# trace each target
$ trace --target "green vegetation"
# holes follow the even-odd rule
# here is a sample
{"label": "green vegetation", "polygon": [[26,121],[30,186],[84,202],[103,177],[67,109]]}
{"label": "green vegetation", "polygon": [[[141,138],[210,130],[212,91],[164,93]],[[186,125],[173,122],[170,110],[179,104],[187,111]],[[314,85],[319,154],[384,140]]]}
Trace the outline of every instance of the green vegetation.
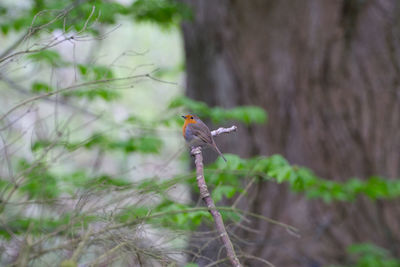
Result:
{"label": "green vegetation", "polygon": [[[358,244],[351,245],[348,249],[349,254],[355,258],[354,263],[350,265],[346,265],[345,267],[373,267],[377,266],[382,267],[395,267],[400,266],[400,260],[393,258],[387,250],[381,248],[369,243],[364,243]],[[331,266],[334,267],[340,267],[338,266]],[[345,266],[340,266],[343,267]]]}

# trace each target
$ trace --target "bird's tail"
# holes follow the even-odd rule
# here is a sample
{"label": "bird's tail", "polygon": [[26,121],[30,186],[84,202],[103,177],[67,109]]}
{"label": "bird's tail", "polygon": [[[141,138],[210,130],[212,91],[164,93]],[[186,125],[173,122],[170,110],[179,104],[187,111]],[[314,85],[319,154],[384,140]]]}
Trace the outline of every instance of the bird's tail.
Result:
{"label": "bird's tail", "polygon": [[226,163],[227,161],[226,159],[220,150],[218,148],[215,142],[213,140],[213,146],[214,148],[217,152],[224,160]]}

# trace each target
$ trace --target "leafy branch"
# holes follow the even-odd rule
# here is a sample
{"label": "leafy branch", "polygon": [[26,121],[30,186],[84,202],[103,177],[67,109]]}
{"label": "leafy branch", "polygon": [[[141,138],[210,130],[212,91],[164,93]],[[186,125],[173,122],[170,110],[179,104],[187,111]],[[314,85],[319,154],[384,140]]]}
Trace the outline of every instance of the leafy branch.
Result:
{"label": "leafy branch", "polygon": [[[262,178],[264,180],[273,181],[279,183],[288,183],[293,191],[305,193],[308,198],[322,198],[325,202],[342,201],[346,202],[355,200],[359,195],[364,195],[373,200],[378,199],[391,199],[400,197],[400,180],[396,179],[387,179],[377,176],[373,176],[365,180],[354,178],[349,179],[344,182],[329,180],[318,177],[310,170],[304,167],[289,164],[287,160],[280,155],[275,155],[268,157],[256,157],[249,159],[242,159],[235,155],[226,155],[228,161],[227,165],[220,161],[208,168],[212,181],[217,184],[223,182],[227,185],[230,179],[234,181],[241,176],[254,176]],[[231,179],[233,175],[234,179]]]}

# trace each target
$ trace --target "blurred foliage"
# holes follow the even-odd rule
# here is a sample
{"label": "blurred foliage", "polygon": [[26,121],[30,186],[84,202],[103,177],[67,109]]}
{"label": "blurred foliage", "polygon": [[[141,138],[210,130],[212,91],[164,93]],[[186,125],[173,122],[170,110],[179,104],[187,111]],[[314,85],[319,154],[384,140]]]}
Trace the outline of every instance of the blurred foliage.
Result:
{"label": "blurred foliage", "polygon": [[73,0],[31,0],[29,7],[25,6],[16,6],[10,7],[0,3],[0,28],[2,33],[6,35],[11,31],[26,31],[30,26],[30,33],[34,33],[43,29],[44,24],[46,26],[46,30],[65,29],[69,31],[81,31],[85,29],[93,34],[98,35],[99,31],[95,25],[112,25],[116,23],[118,16],[127,16],[137,21],[155,23],[163,28],[167,28],[176,25],[183,19],[190,19],[192,15],[191,11],[187,6],[180,2],[173,0],[135,0],[132,4],[126,5],[115,1],[93,0],[83,0],[79,1]]}
{"label": "blurred foliage", "polygon": [[167,199],[166,199],[159,204],[151,208],[151,213],[149,213],[149,208],[139,207],[127,207],[117,216],[117,220],[123,223],[145,220],[148,223],[176,230],[195,230],[200,223],[206,219],[211,221],[211,216],[207,210],[203,208],[194,208],[188,205],[177,203]]}
{"label": "blurred foliage", "polygon": [[339,265],[331,266],[332,267],[396,267],[400,266],[400,259],[396,259],[392,257],[388,251],[382,248],[370,243],[362,243],[360,244],[355,244],[351,245],[348,249],[349,254],[355,259],[353,264],[343,266],[343,265],[337,266]]}
{"label": "blurred foliage", "polygon": [[[244,178],[259,178],[258,181],[266,180],[281,183],[287,183],[294,192],[299,192],[304,193],[308,198],[321,199],[328,203],[336,201],[350,202],[363,195],[368,197],[372,200],[381,199],[392,199],[400,196],[400,181],[395,179],[391,180],[375,176],[365,180],[354,178],[350,179],[345,182],[341,182],[333,181],[317,177],[312,171],[304,167],[290,165],[281,155],[275,155],[268,157],[261,156],[248,159],[242,159],[236,155],[228,154],[224,154],[228,161],[226,163],[220,158],[214,163],[207,166],[204,171],[209,185],[214,188],[212,194],[215,201],[220,201],[222,197],[231,198],[242,190],[240,180]],[[154,190],[160,190],[168,182],[162,182],[156,185],[156,181],[151,180]],[[189,183],[197,190],[194,183],[195,173]],[[147,180],[142,183],[146,184]]]}
{"label": "blurred foliage", "polygon": [[67,63],[62,60],[62,58],[58,52],[51,50],[42,50],[37,52],[36,52],[27,56],[27,58],[32,60],[33,62],[37,62],[45,64],[47,64],[51,67],[58,67],[65,66]]}
{"label": "blurred foliage", "polygon": [[180,2],[173,0],[137,0],[131,5],[130,9],[134,16],[137,21],[147,21],[154,22],[163,27],[178,23],[183,19],[191,19],[192,15],[191,10],[187,6]]}
{"label": "blurred foliage", "polygon": [[[218,107],[214,107],[210,108],[206,103],[200,101],[196,101],[186,97],[181,96],[170,102],[169,108],[172,109],[183,108],[192,112],[201,118],[206,119],[211,119],[213,123],[217,124],[229,120],[233,120],[242,122],[248,125],[252,123],[262,124],[267,122],[267,113],[262,108],[255,106],[244,106],[227,109],[222,108]],[[164,123],[169,123],[169,121],[164,121]],[[178,122],[181,123],[181,120]]]}
{"label": "blurred foliage", "polygon": [[[29,164],[26,160],[22,159],[18,163],[16,170],[19,172],[25,173],[25,182],[18,188],[21,194],[26,194],[29,199],[54,199],[58,197],[59,193],[56,183],[56,178],[48,173],[44,164],[45,163],[40,162],[34,165]],[[5,188],[11,188],[12,186],[5,183]]]}
{"label": "blurred foliage", "polygon": [[54,90],[49,84],[42,82],[37,82],[39,81],[35,82],[34,82],[31,87],[31,91],[34,93],[38,93],[42,92],[46,93],[54,91]]}
{"label": "blurred foliage", "polygon": [[78,69],[84,80],[88,80],[88,81],[92,80],[111,79],[115,77],[113,71],[113,70],[106,66],[96,65],[90,64],[78,64]]}
{"label": "blurred foliage", "polygon": [[349,179],[345,182],[341,182],[333,181],[317,177],[312,171],[306,168],[297,166],[290,165],[281,155],[275,155],[268,157],[256,157],[249,159],[242,159],[235,155],[226,155],[228,161],[227,165],[220,159],[214,164],[209,167],[208,171],[210,171],[209,180],[215,183],[224,183],[225,185],[231,181],[235,181],[239,177],[247,176],[248,177],[256,176],[266,180],[274,181],[280,183],[286,182],[294,192],[304,192],[308,198],[319,198],[328,203],[334,201],[353,201],[360,195],[364,195],[373,200],[378,199],[388,199],[395,198],[400,196],[400,180],[390,180],[375,176],[365,180],[354,178]]}
{"label": "blurred foliage", "polygon": [[[74,218],[71,214],[65,213],[57,218],[53,216],[47,218],[43,217],[36,218],[19,216],[9,216],[6,221],[4,225],[7,225],[7,227],[0,226],[0,236],[8,240],[12,237],[11,234],[12,233],[17,235],[27,233],[34,235],[41,235],[44,233],[50,233],[60,229],[60,228],[64,228],[64,231],[59,232],[59,236],[66,234],[67,228],[64,226],[68,226],[68,230],[76,230],[83,227],[87,227],[89,223],[95,221],[96,218],[93,216],[81,216]],[[72,221],[76,221],[72,225],[71,224]]]}
{"label": "blurred foliage", "polygon": [[84,98],[89,100],[102,99],[106,101],[110,101],[119,99],[120,95],[117,91],[110,88],[102,87],[98,87],[92,88],[94,87],[89,87],[89,88],[71,91],[67,92],[63,94],[64,96],[69,97]]}
{"label": "blurred foliage", "polygon": [[63,147],[69,151],[73,151],[78,149],[83,148],[89,149],[98,148],[104,151],[118,151],[128,153],[136,152],[141,153],[159,153],[161,148],[163,144],[159,137],[146,134],[140,136],[134,137],[132,136],[128,138],[124,139],[113,138],[112,136],[107,135],[103,133],[94,133],[89,137],[81,141],[75,142],[62,141],[53,143],[46,140],[39,140],[34,142],[32,146],[32,151],[37,152],[50,146]]}

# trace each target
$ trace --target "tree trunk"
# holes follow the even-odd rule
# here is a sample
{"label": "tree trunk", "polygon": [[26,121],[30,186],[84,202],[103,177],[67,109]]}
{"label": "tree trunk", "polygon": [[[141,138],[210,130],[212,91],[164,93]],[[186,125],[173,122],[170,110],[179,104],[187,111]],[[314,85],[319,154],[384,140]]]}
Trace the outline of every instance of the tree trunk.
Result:
{"label": "tree trunk", "polygon": [[[265,0],[240,1],[236,0],[186,0],[194,9],[193,21],[183,23],[183,30],[186,55],[187,93],[189,97],[227,108],[240,105],[257,105],[267,110],[269,117],[268,124],[261,126],[242,127],[237,135],[228,136],[218,142],[223,151],[234,153],[244,156],[282,154],[292,163],[310,167],[319,177],[343,181],[352,177],[366,178],[372,175],[378,175],[393,178],[400,176],[400,25],[400,3],[396,0],[339,0],[331,1],[309,0],[300,1],[282,0],[269,1]],[[244,239],[235,241],[243,252],[268,260],[277,266],[322,266],[326,264],[338,264],[346,262],[346,247],[352,243],[371,242],[388,249],[395,256],[400,257],[400,211],[398,201],[372,201],[362,197],[353,203],[321,204],[320,200],[310,201],[289,191],[286,186],[265,182],[252,187],[245,208],[283,222],[291,224],[300,229],[301,238],[294,237],[276,226],[256,220],[251,227],[259,232],[237,231],[237,235]],[[208,257],[215,259],[219,250],[211,249],[205,252]],[[246,265],[260,266],[259,261],[247,260]]]}

